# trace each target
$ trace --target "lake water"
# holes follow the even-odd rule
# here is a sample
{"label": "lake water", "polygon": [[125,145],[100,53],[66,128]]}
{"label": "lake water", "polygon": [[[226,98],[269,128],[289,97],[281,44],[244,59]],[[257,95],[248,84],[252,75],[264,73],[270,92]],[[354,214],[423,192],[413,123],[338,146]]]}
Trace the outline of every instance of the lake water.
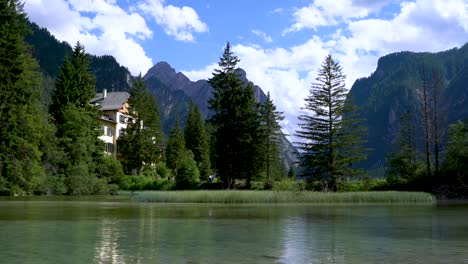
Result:
{"label": "lake water", "polygon": [[0,202],[0,263],[7,263],[393,263],[468,263],[468,206],[409,206],[365,205],[334,206],[286,205],[232,205],[156,204],[119,201],[69,201],[36,200],[22,201],[5,199]]}

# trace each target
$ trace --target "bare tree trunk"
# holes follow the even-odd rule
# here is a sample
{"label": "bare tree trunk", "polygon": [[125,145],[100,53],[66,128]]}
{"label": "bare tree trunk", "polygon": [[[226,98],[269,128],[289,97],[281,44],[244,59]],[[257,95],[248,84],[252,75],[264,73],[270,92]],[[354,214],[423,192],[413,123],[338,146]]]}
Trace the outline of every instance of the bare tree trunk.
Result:
{"label": "bare tree trunk", "polygon": [[426,78],[425,67],[423,63],[423,81],[424,111],[424,117],[425,135],[426,155],[426,161],[427,171],[428,175],[431,175],[430,156],[430,152],[429,131],[429,123],[428,102],[428,98],[427,91]]}
{"label": "bare tree trunk", "polygon": [[434,139],[435,169],[435,176],[439,176],[439,135],[438,126],[440,121],[439,118],[439,111],[438,107],[439,101],[440,91],[442,83],[442,77],[440,73],[435,71],[433,71],[433,86],[434,108]]}

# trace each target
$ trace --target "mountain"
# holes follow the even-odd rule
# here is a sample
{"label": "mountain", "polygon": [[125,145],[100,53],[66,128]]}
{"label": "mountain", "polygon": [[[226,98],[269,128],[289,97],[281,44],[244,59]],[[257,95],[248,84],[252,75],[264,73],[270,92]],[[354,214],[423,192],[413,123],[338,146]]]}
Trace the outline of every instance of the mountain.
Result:
{"label": "mountain", "polygon": [[400,124],[400,117],[409,110],[413,115],[418,134],[417,148],[423,151],[423,133],[422,122],[423,112],[422,73],[424,67],[426,74],[426,82],[431,90],[431,76],[433,72],[439,72],[443,75],[444,87],[440,99],[444,118],[442,123],[444,131],[453,122],[468,118],[468,43],[462,47],[436,53],[424,53],[402,52],[390,54],[380,58],[375,72],[366,78],[358,79],[352,87],[348,95],[352,102],[359,107],[361,117],[366,120],[364,125],[368,128],[368,140],[367,147],[372,150],[367,161],[360,166],[369,169],[383,167],[388,153],[394,150],[399,136]]}
{"label": "mountain", "polygon": [[[206,80],[192,81],[181,72],[177,72],[166,62],[159,62],[150,69],[143,77],[148,89],[155,97],[159,107],[164,133],[168,135],[178,117],[183,126],[187,117],[190,101],[198,105],[205,118],[209,118],[212,114],[208,108],[208,100],[212,93],[212,88]],[[72,48],[68,43],[59,41],[45,28],[40,28],[36,23],[27,23],[31,33],[25,39],[30,46],[33,57],[37,60],[41,70],[46,78],[46,84],[43,88],[48,94],[49,100],[53,88],[54,80],[58,75],[61,67],[66,57],[72,55]],[[96,91],[100,92],[104,89],[111,91],[130,91],[134,78],[126,68],[122,66],[111,56],[98,56],[90,55],[90,69],[96,77]],[[294,146],[284,137],[282,141],[282,149],[286,164],[288,168],[296,159]],[[256,100],[263,103],[266,99],[266,95],[259,86],[255,86],[254,92]],[[237,74],[246,85],[248,81],[245,70],[239,69]]]}
{"label": "mountain", "polygon": [[[33,57],[37,60],[41,70],[47,78],[54,79],[58,76],[61,67],[66,57],[71,56],[72,52],[72,48],[68,43],[59,41],[45,28],[40,27],[34,23],[28,22],[28,26],[30,34],[26,36],[25,40],[30,46]],[[133,78],[127,68],[119,64],[114,57],[106,55],[100,56],[90,55],[90,69],[96,77],[96,88],[97,92],[101,92],[105,88],[109,91],[130,91]]]}
{"label": "mountain", "polygon": [[[188,105],[192,102],[198,106],[205,118],[211,117],[213,113],[208,109],[208,101],[211,96],[213,89],[210,85],[207,80],[200,80],[193,82],[182,73],[175,70],[166,62],[160,62],[155,65],[145,74],[143,78],[150,92],[155,95],[161,110],[164,131],[167,135],[174,125],[177,116],[181,121],[185,121],[188,113]],[[285,164],[287,168],[297,160],[295,147],[284,137],[281,141],[283,156],[285,160]],[[257,101],[262,103],[266,101],[266,96],[262,89],[258,86],[254,84],[254,94]],[[243,69],[238,69],[237,74],[244,84],[249,83],[246,73]]]}

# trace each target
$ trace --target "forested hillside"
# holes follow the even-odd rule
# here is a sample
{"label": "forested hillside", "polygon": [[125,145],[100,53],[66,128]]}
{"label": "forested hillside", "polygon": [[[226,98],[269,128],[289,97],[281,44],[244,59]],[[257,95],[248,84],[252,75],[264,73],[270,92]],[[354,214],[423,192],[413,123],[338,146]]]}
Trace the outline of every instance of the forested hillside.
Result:
{"label": "forested hillside", "polygon": [[[371,76],[357,80],[350,91],[349,96],[354,104],[360,108],[361,117],[365,118],[365,125],[368,129],[368,140],[367,147],[372,149],[367,162],[363,163],[363,167],[369,169],[382,167],[386,165],[386,158],[388,153],[395,150],[401,127],[401,117],[408,112],[413,116],[415,143],[418,150],[422,151],[424,147],[423,118],[424,114],[423,89],[424,81],[428,89],[428,109],[429,115],[434,116],[433,105],[434,77],[440,75],[442,78],[438,94],[439,115],[440,131],[446,131],[449,125],[458,120],[468,119],[468,43],[461,48],[435,53],[424,53],[402,52],[387,55],[379,59],[377,68]],[[441,138],[445,140],[448,134],[444,133]],[[430,125],[434,123],[431,117]]]}

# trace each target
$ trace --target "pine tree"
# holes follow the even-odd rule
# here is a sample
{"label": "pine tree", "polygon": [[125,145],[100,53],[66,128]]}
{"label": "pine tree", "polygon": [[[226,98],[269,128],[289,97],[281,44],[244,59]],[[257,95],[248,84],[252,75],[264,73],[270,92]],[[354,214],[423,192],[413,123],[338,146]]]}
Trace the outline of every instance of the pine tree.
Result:
{"label": "pine tree", "polygon": [[186,149],[192,151],[193,154],[202,178],[207,181],[211,168],[209,139],[205,128],[205,124],[200,111],[198,107],[192,103],[190,106],[187,120],[184,132],[185,141]]}
{"label": "pine tree", "polygon": [[100,162],[103,156],[103,146],[102,141],[98,139],[100,132],[98,120],[99,113],[96,107],[90,105],[89,102],[95,94],[94,85],[94,77],[89,68],[89,58],[81,44],[78,42],[73,51],[71,59],[67,59],[62,66],[61,70],[56,82],[56,86],[52,96],[52,103],[50,106],[50,111],[54,119],[57,129],[56,134],[58,138],[59,145],[64,152],[66,156],[61,165],[70,194],[82,194],[107,193],[107,179],[98,179],[96,172],[97,166]]}
{"label": "pine tree", "polygon": [[173,129],[171,130],[166,148],[166,163],[169,168],[173,170],[176,175],[177,173],[177,169],[179,165],[179,157],[183,155],[186,151],[185,146],[184,134],[179,122],[178,118],[176,118],[176,123]]}
{"label": "pine tree", "polygon": [[139,174],[146,167],[152,169],[155,164],[162,159],[162,132],[158,109],[155,98],[147,91],[146,86],[140,75],[136,80],[130,94],[129,103],[131,110],[130,114],[132,121],[128,125],[122,136],[118,139],[119,153],[119,157],[124,167],[125,172],[129,174]]}
{"label": "pine tree", "polygon": [[306,103],[304,109],[310,113],[299,116],[300,124],[299,123],[300,130],[297,131],[297,136],[303,139],[303,142],[298,143],[298,147],[303,151],[301,161],[312,180],[319,180],[325,183],[324,188],[336,191],[336,184],[339,179],[343,177],[348,177],[361,172],[351,167],[355,163],[365,159],[365,150],[361,147],[363,134],[363,129],[359,125],[359,120],[355,118],[355,109],[347,99],[347,92],[345,88],[345,76],[340,65],[333,59],[331,55],[327,55],[318,72],[318,76],[310,91],[310,95],[305,99]]}
{"label": "pine tree", "polygon": [[259,105],[255,100],[253,91],[254,87],[251,83],[244,85],[236,72],[239,59],[232,53],[230,44],[228,42],[219,63],[220,69],[215,69],[213,76],[209,81],[210,85],[214,88],[213,95],[209,102],[209,108],[215,112],[211,120],[215,128],[213,137],[214,148],[216,152],[215,167],[217,172],[225,187],[229,188],[233,187],[235,179],[245,179],[248,188],[252,178],[257,176],[263,167],[261,151],[261,139]]}
{"label": "pine tree", "polygon": [[199,181],[200,174],[193,153],[185,148],[184,132],[180,126],[178,118],[176,118],[176,122],[175,126],[172,130],[169,137],[168,142],[166,149],[166,162],[169,168],[172,169],[174,174],[176,183],[176,187],[180,189],[185,189],[190,188],[192,184]]}
{"label": "pine tree", "polygon": [[388,163],[389,165],[386,172],[387,176],[387,181],[397,183],[406,183],[415,179],[417,167],[418,167],[417,154],[415,140],[414,118],[411,112],[408,111],[401,116],[398,148],[395,152],[390,154]]}
{"label": "pine tree", "polygon": [[39,105],[41,77],[37,69],[37,64],[31,57],[27,51],[23,40],[27,32],[25,23],[26,19],[22,4],[16,0],[2,0],[0,4],[0,193],[9,195],[18,194],[30,194],[44,181],[44,170],[41,163],[42,153],[40,149],[47,139],[47,133],[48,127],[46,114]]}
{"label": "pine tree", "polygon": [[281,160],[279,151],[280,147],[280,140],[283,135],[279,122],[284,119],[283,113],[276,110],[276,106],[274,104],[272,100],[269,92],[268,91],[266,100],[263,104],[261,110],[261,116],[263,128],[266,138],[265,142],[266,168],[267,181],[271,181],[272,170],[273,164],[278,163],[282,163]]}
{"label": "pine tree", "polygon": [[52,96],[52,103],[50,107],[50,111],[55,120],[55,123],[59,126],[65,122],[63,112],[70,104],[82,109],[91,109],[88,102],[95,96],[95,77],[91,72],[89,66],[89,55],[86,54],[83,46],[78,42],[73,51],[71,59],[70,58],[66,58],[61,68],[60,73],[56,81],[56,86]]}

